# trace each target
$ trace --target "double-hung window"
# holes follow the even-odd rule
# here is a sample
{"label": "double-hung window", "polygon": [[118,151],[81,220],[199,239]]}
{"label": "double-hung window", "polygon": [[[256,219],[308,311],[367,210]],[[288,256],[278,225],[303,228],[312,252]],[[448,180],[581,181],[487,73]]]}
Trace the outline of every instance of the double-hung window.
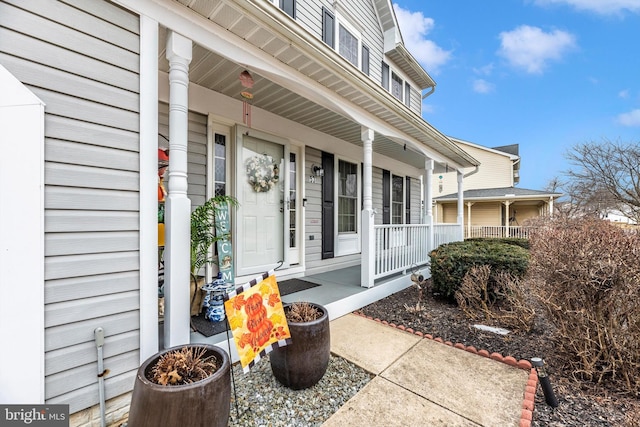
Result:
{"label": "double-hung window", "polygon": [[326,44],[335,49],[342,56],[355,66],[360,68],[365,74],[369,75],[369,57],[370,51],[368,47],[362,43],[362,33],[357,29],[357,25],[348,21],[345,17],[345,13],[338,4],[335,13],[324,6],[322,10],[322,39]]}
{"label": "double-hung window", "polygon": [[353,34],[341,23],[337,26],[339,27],[338,34],[339,45],[338,48],[341,55],[355,66],[358,67],[359,65],[359,42],[357,37]]}
{"label": "double-hung window", "polygon": [[296,18],[295,13],[296,15],[296,0],[279,0],[279,7],[286,13],[294,19]]}
{"label": "double-hung window", "polygon": [[295,19],[296,17],[296,1],[298,0],[270,0],[271,2],[277,6],[292,18]]}
{"label": "double-hung window", "polygon": [[404,196],[404,179],[402,176],[392,175],[391,190],[391,224],[404,224],[403,216],[404,210],[403,206]]}
{"label": "double-hung window", "polygon": [[390,90],[393,96],[400,100],[401,102],[403,99],[403,81],[401,77],[399,76],[394,72],[392,72],[391,75],[391,86]]}

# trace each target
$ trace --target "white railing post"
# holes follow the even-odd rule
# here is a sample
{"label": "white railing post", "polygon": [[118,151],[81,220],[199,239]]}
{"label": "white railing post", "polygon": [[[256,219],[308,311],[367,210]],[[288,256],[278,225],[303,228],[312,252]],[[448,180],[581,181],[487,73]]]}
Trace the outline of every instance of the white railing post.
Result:
{"label": "white railing post", "polygon": [[165,304],[164,344],[166,348],[189,343],[190,339],[190,300],[189,296],[190,264],[190,200],[187,196],[187,162],[189,65],[192,58],[192,41],[174,32],[169,31],[166,47],[166,56],[169,62],[170,101],[169,106],[169,136],[170,162],[168,170],[168,194],[166,198],[166,205],[165,294]]}
{"label": "white railing post", "polygon": [[424,186],[424,208],[425,216],[422,222],[429,227],[427,239],[427,246],[428,244],[427,252],[430,252],[433,248],[434,241],[433,220],[433,204],[432,185],[434,165],[434,160],[428,158],[425,159]]}
{"label": "white railing post", "polygon": [[457,223],[460,229],[459,232],[460,236],[460,240],[464,240],[464,228],[463,224],[464,210],[463,178],[463,174],[461,170],[458,170],[457,173],[458,192],[457,209]]}
{"label": "white railing post", "polygon": [[361,286],[366,287],[372,287],[374,284],[376,252],[376,237],[374,227],[374,214],[372,204],[372,173],[373,149],[374,131],[368,128],[362,127],[361,134],[361,139],[363,143],[363,194],[362,227],[361,266]]}

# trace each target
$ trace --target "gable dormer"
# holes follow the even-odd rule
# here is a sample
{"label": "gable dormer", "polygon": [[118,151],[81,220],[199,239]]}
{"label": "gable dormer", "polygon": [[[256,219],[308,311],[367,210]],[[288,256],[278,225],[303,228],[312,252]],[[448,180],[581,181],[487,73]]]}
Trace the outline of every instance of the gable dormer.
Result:
{"label": "gable dormer", "polygon": [[431,89],[435,87],[435,82],[416,60],[410,52],[406,49],[399,27],[392,4],[389,0],[373,0],[384,37],[383,53],[416,84],[419,90]]}

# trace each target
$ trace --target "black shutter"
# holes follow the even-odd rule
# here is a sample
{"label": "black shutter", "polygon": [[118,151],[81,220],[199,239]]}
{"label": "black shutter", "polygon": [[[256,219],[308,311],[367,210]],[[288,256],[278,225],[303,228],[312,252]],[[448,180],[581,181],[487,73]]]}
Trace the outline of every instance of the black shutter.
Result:
{"label": "black shutter", "polygon": [[411,87],[409,83],[407,82],[405,82],[405,98],[404,102],[406,106],[410,107],[411,103]]}
{"label": "black shutter", "polygon": [[405,205],[406,215],[405,224],[410,224],[411,222],[411,179],[410,177],[406,177],[406,188]]}
{"label": "black shutter", "polygon": [[280,0],[280,8],[286,13],[294,19],[295,19],[296,7],[296,0]]}
{"label": "black shutter", "polygon": [[369,48],[365,45],[363,43],[362,48],[362,71],[367,75],[369,75],[370,71],[370,53]]}
{"label": "black shutter", "polygon": [[324,170],[324,175],[322,179],[322,259],[334,258],[334,199],[335,195],[334,184],[334,154],[322,152],[322,167]]}
{"label": "black shutter", "polygon": [[335,44],[334,40],[335,34],[335,19],[333,14],[327,9],[323,6],[322,15],[323,13],[322,22],[322,40],[328,45],[332,48],[335,48]]}
{"label": "black shutter", "polygon": [[391,224],[391,211],[390,209],[391,205],[391,173],[387,170],[383,170],[383,224]]}
{"label": "black shutter", "polygon": [[384,62],[382,62],[382,79],[381,83],[383,88],[387,90],[389,90],[389,77],[390,73],[389,69],[389,65]]}

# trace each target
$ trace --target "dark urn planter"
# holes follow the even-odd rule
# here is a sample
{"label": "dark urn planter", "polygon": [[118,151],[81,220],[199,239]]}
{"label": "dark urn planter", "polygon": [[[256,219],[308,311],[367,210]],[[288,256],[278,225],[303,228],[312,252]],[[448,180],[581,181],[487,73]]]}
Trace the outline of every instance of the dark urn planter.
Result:
{"label": "dark urn planter", "polygon": [[231,393],[230,374],[230,360],[226,351],[216,346],[204,344],[192,344],[185,347],[206,348],[205,357],[214,356],[217,361],[218,369],[214,374],[200,381],[184,385],[162,385],[156,384],[148,379],[147,375],[161,356],[170,351],[178,349],[186,346],[173,347],[157,353],[145,361],[138,370],[134,386],[128,421],[128,427],[156,427],[160,426],[195,427],[227,426],[229,417]]}
{"label": "dark urn planter", "polygon": [[[291,334],[292,344],[274,349],[270,354],[270,363],[273,374],[280,383],[294,390],[304,389],[315,385],[323,376],[327,369],[330,355],[330,332],[328,312],[323,306],[313,303],[309,303],[322,312],[322,316],[315,321],[298,323],[287,321]],[[285,309],[289,304],[285,304]]]}

